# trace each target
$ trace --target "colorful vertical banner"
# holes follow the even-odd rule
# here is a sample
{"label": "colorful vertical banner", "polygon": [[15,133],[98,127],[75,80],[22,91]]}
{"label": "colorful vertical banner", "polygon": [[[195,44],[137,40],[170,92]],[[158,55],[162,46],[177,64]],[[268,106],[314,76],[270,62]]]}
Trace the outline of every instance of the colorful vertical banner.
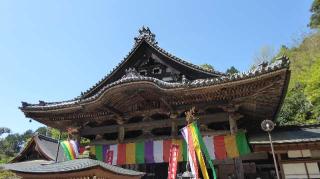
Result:
{"label": "colorful vertical banner", "polygon": [[248,144],[245,134],[243,131],[241,131],[237,133],[236,136],[236,142],[239,153],[239,155],[246,155],[250,153],[251,151]]}
{"label": "colorful vertical banner", "polygon": [[60,144],[67,159],[68,160],[73,160],[77,158],[79,154],[77,145],[75,141],[71,140],[65,140],[67,141],[62,141]]}
{"label": "colorful vertical banner", "polygon": [[185,140],[187,145],[188,155],[188,159],[192,175],[197,179],[199,178],[198,173],[197,158],[196,160],[195,150],[194,148],[192,139],[188,136],[192,136],[190,135],[187,127],[184,127],[181,132]]}
{"label": "colorful vertical banner", "polygon": [[153,151],[154,159],[155,163],[162,163],[164,162],[163,157],[163,141],[154,141]]}
{"label": "colorful vertical banner", "polygon": [[178,145],[179,146],[179,150],[181,150],[181,152],[178,152],[178,162],[182,162],[183,160],[183,149],[182,151],[183,147],[182,140],[173,139],[172,142],[172,144]]}
{"label": "colorful vertical banner", "polygon": [[138,142],[136,143],[135,144],[135,149],[136,147],[135,154],[135,158],[136,164],[144,164],[145,162],[145,146],[144,148],[145,143],[143,142]]}
{"label": "colorful vertical banner", "polygon": [[227,156],[224,140],[224,136],[214,136],[214,148],[216,159],[221,160],[223,160],[227,158]]}
{"label": "colorful vertical banner", "polygon": [[163,161],[165,162],[169,162],[170,149],[172,142],[172,140],[164,140],[163,143]]}
{"label": "colorful vertical banner", "polygon": [[176,179],[177,169],[178,165],[179,145],[175,144],[172,144],[170,148],[169,164],[168,173],[168,179]]}
{"label": "colorful vertical banner", "polygon": [[[181,130],[185,140],[181,139],[172,139],[152,141],[142,141],[134,143],[107,145],[95,145],[90,147],[90,153],[95,155],[96,159],[101,161],[108,162],[107,160],[108,151],[113,151],[111,164],[113,165],[136,164],[169,162],[170,154],[170,148],[171,144],[179,145],[179,154],[177,158],[178,162],[189,160],[192,172],[198,171],[196,170],[198,162],[196,155],[196,147],[200,148],[200,153],[205,161],[204,163],[208,165],[207,167],[213,168],[210,163],[211,161],[216,159],[221,160],[237,157],[240,155],[245,155],[251,152],[244,132],[239,132],[235,135],[219,136],[206,136],[202,138],[198,128],[196,124],[192,125],[189,125]],[[70,160],[77,158],[78,154],[78,147],[74,141],[62,141],[61,145],[67,159]]]}
{"label": "colorful vertical banner", "polygon": [[226,149],[227,155],[230,159],[231,158],[239,157],[239,152],[237,148],[235,135],[228,135],[224,137],[224,140],[226,147],[227,145]]}
{"label": "colorful vertical banner", "polygon": [[211,159],[214,160],[216,158],[215,155],[214,147],[212,147],[214,142],[213,139],[213,137],[211,136],[206,136],[203,138],[206,148],[207,148]]}
{"label": "colorful vertical banner", "polygon": [[101,161],[105,160],[103,158],[103,146],[101,145],[97,145],[95,146],[96,158],[97,160]]}
{"label": "colorful vertical banner", "polygon": [[106,158],[107,160],[107,151],[109,150],[110,146],[108,145],[103,145],[102,148],[103,161],[107,163]]}
{"label": "colorful vertical banner", "polygon": [[117,165],[122,165],[127,164],[126,161],[126,144],[118,144],[117,159]]}
{"label": "colorful vertical banner", "polygon": [[196,135],[196,134],[193,128],[189,125],[187,127],[189,134],[189,138],[191,138],[193,143],[194,147],[197,157],[202,174],[203,178],[205,179],[209,179],[209,175],[208,174],[206,165],[205,161],[203,157],[203,154],[201,150],[198,138]]}
{"label": "colorful vertical banner", "polygon": [[145,163],[149,164],[150,163],[155,163],[153,152],[154,152],[154,142],[152,141],[146,141],[145,144]]}
{"label": "colorful vertical banner", "polygon": [[107,153],[106,156],[105,162],[108,164],[112,165],[113,158],[114,152],[113,150],[109,150],[105,153]]}
{"label": "colorful vertical banner", "polygon": [[112,161],[112,165],[117,165],[117,161],[118,151],[118,145],[114,144],[116,145],[110,145],[109,149],[110,148],[109,150],[114,152],[111,154],[113,154]]}
{"label": "colorful vertical banner", "polygon": [[136,148],[135,143],[130,143],[126,144],[126,149],[125,147],[126,153],[126,164],[136,164],[136,160],[135,156],[136,152]]}
{"label": "colorful vertical banner", "polygon": [[214,179],[218,178],[216,176],[216,175],[213,163],[207,148],[205,145],[204,141],[202,137],[199,129],[196,122],[193,122],[190,127],[191,128],[193,129],[195,134],[198,139],[200,146],[200,147],[204,154],[206,160],[209,165],[210,169],[211,168],[213,175]]}
{"label": "colorful vertical banner", "polygon": [[185,140],[182,140],[183,148],[182,149],[183,161],[187,161],[188,159],[188,149],[187,144]]}

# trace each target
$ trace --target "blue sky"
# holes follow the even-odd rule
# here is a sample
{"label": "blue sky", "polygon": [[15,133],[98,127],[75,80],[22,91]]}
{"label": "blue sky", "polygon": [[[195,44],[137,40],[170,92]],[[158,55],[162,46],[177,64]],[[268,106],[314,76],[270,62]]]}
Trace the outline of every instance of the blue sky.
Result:
{"label": "blue sky", "polygon": [[146,0],[142,1],[96,0],[92,1],[78,0],[49,0],[29,1],[1,0],[0,5],[0,125],[11,128],[15,132],[22,132],[28,129],[35,129],[42,125],[34,121],[30,124],[19,109],[21,100],[38,104],[38,100],[51,101],[57,101],[70,99],[79,95],[81,91],[85,91],[110,71],[129,51],[133,44],[133,39],[142,25],[148,26],[155,34],[160,46],[170,52],[195,64],[210,63],[218,70],[223,71],[233,65],[241,71],[246,71],[252,63],[255,55],[262,46],[271,46],[276,50],[283,44],[290,46],[303,34],[309,32],[307,25],[310,15],[309,10],[313,0],[300,0],[262,1],[252,0],[236,1],[226,0],[196,1],[186,0],[182,1],[162,0],[154,1]]}

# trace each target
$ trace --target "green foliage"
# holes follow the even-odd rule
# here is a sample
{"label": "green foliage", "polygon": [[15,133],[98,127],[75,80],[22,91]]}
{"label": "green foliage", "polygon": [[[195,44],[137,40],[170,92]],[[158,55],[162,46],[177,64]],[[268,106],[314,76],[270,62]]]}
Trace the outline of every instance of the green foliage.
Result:
{"label": "green foliage", "polygon": [[319,29],[320,27],[320,0],[314,0],[314,1],[310,10],[312,14],[310,18],[310,22],[308,26],[311,28],[315,29]]}
{"label": "green foliage", "polygon": [[230,68],[226,70],[226,73],[230,75],[235,74],[240,72],[233,66],[230,67]]}
{"label": "green foliage", "polygon": [[80,142],[80,146],[85,146],[89,145],[90,141],[89,139],[81,137]]}
{"label": "green foliage", "polygon": [[290,67],[291,73],[291,77],[288,89],[288,91],[281,110],[278,117],[277,122],[282,125],[293,124],[313,124],[319,122],[320,108],[320,39],[320,32],[316,32],[316,33],[305,36],[301,42],[301,43],[291,48],[287,48],[286,46],[282,46],[277,56],[285,55],[289,57],[291,63]]}
{"label": "green foliage", "polygon": [[306,86],[305,91],[305,93],[310,101],[314,106],[314,107],[312,110],[313,115],[314,118],[318,118],[320,115],[320,58],[318,58],[311,68],[310,70],[310,74],[311,74],[305,81]]}
{"label": "green foliage", "polygon": [[[278,122],[280,125],[291,124],[303,124],[307,123],[310,118],[310,113],[311,105],[309,101],[307,99],[304,93],[304,87],[301,85],[297,84],[295,88],[293,88],[289,91],[288,92],[286,98],[279,115]],[[310,123],[314,122],[312,120],[308,122]]]}
{"label": "green foliage", "polygon": [[[51,137],[57,140],[59,140],[60,133],[60,131],[59,130],[54,128],[50,128],[50,131]],[[65,140],[68,139],[68,134],[65,132],[61,132],[61,139],[60,137],[61,140]]]}
{"label": "green foliage", "polygon": [[0,127],[0,137],[2,134],[9,133],[12,131],[8,128],[4,127]]}
{"label": "green foliage", "polygon": [[7,163],[14,157],[10,157],[4,154],[0,154],[0,164]]}
{"label": "green foliage", "polygon": [[1,167],[0,170],[0,179],[18,179],[22,177],[19,177],[12,172],[10,171],[5,170],[1,170]]}
{"label": "green foliage", "polygon": [[51,132],[50,134],[48,127],[42,126],[44,127],[39,127],[35,132],[39,133],[37,134],[48,136],[46,135],[51,136]]}
{"label": "green foliage", "polygon": [[206,70],[210,71],[214,71],[214,67],[212,65],[208,64],[203,64],[201,65],[200,66],[200,67]]}

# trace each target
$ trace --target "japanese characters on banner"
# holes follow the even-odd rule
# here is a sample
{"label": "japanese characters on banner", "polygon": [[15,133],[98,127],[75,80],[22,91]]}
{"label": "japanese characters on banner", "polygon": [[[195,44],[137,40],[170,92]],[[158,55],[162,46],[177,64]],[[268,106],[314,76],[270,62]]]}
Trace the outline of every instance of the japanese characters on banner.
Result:
{"label": "japanese characters on banner", "polygon": [[179,150],[179,146],[180,145],[172,144],[170,148],[170,155],[169,162],[168,175],[168,179],[176,179],[177,168],[178,160]]}

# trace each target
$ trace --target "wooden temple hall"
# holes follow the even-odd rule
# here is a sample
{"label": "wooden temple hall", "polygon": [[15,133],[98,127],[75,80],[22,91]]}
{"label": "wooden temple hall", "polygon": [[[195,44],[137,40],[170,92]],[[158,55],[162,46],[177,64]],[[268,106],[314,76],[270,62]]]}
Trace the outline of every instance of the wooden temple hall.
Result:
{"label": "wooden temple hall", "polygon": [[[82,137],[90,139],[92,145],[108,144],[119,144],[140,141],[174,139],[182,139],[179,129],[186,125],[185,112],[195,107],[199,125],[202,135],[210,136],[232,134],[238,131],[245,131],[248,137],[261,133],[260,125],[261,121],[267,119],[274,120],[278,113],[285,95],[290,75],[289,62],[286,57],[280,58],[271,64],[264,63],[249,72],[230,75],[213,70],[205,69],[181,59],[159,47],[154,34],[146,27],[141,27],[138,36],[134,38],[134,44],[132,49],[120,63],[107,75],[89,89],[74,99],[58,102],[49,102],[41,101],[37,104],[22,102],[21,109],[25,116],[51,127],[65,131],[69,128],[77,129],[73,131],[73,138],[78,139]],[[273,159],[268,151],[254,152],[251,145],[252,153],[235,160],[213,160],[219,178],[229,178],[238,173],[238,178],[272,178],[274,174]],[[123,165],[122,167],[146,173],[145,178],[167,178],[168,163],[164,163]],[[180,162],[178,172],[182,173],[185,169],[186,162]]]}

